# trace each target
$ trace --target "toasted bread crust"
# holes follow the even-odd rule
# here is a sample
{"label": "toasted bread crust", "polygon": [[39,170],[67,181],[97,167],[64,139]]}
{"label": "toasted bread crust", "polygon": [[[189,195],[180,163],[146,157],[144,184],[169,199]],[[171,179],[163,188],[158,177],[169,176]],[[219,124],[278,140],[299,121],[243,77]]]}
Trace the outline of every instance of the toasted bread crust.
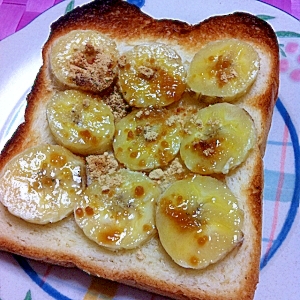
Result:
{"label": "toasted bread crust", "polygon": [[[191,25],[184,22],[171,20],[156,20],[145,14],[136,7],[125,2],[117,0],[94,1],[75,9],[52,24],[50,36],[43,49],[43,64],[28,97],[24,123],[20,125],[15,133],[5,146],[0,155],[0,174],[6,164],[16,155],[31,146],[45,142],[54,143],[45,118],[45,104],[53,93],[53,83],[50,77],[49,66],[49,53],[53,44],[57,38],[74,29],[91,29],[99,31],[113,38],[119,45],[136,44],[157,41],[169,44],[174,47],[185,60],[191,60],[196,51],[208,42],[220,39],[234,38],[249,42],[266,57],[269,67],[267,79],[261,86],[258,81],[253,88],[259,92],[245,96],[236,103],[247,110],[254,120],[257,129],[258,143],[243,165],[223,179],[238,198],[245,213],[245,237],[241,246],[230,254],[222,261],[203,270],[186,270],[176,265],[166,254],[156,237],[137,250],[114,253],[101,248],[86,238],[76,225],[74,219],[70,217],[58,223],[43,226],[30,224],[11,215],[4,206],[0,203],[0,249],[35,259],[66,266],[75,266],[92,274],[178,299],[204,299],[208,300],[237,299],[252,299],[258,282],[262,219],[263,166],[262,160],[273,111],[278,92],[279,76],[278,44],[274,31],[267,23],[247,13],[236,13],[229,15],[212,17],[196,25]],[[60,247],[43,242],[57,236],[60,237]],[[141,251],[146,258],[137,259],[137,251]],[[153,265],[146,271],[143,267]],[[211,280],[216,283],[209,287]],[[229,284],[230,279],[235,282]]]}

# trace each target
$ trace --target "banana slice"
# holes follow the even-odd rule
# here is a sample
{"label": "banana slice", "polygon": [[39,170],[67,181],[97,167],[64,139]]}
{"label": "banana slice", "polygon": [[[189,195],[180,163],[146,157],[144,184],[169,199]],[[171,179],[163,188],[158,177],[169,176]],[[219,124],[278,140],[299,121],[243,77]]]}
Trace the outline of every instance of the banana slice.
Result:
{"label": "banana slice", "polygon": [[218,103],[200,110],[190,121],[185,124],[184,133],[180,150],[180,154],[184,162],[189,169],[195,173],[204,174],[222,173],[226,174],[243,162],[254,145],[256,140],[256,135],[253,121],[248,113],[241,108],[235,105],[227,103]]}
{"label": "banana slice", "polygon": [[179,100],[186,87],[186,71],[182,63],[180,56],[171,48],[159,43],[152,43],[154,44],[140,45],[136,46],[131,50],[122,55],[119,60],[119,85],[125,99],[131,106],[140,107],[145,107],[150,106],[161,107],[166,106],[174,102]]}
{"label": "banana slice", "polygon": [[116,124],[116,132],[113,145],[115,155],[118,161],[122,163],[128,168],[132,170],[151,170],[158,167],[167,165],[176,155],[179,151],[182,137],[182,128],[180,123],[176,121],[176,115],[175,111],[161,109],[145,108],[131,113],[117,123]]}
{"label": "banana slice", "polygon": [[4,169],[0,181],[0,199],[12,214],[32,223],[41,224],[45,224],[51,222],[56,222],[64,218],[73,211],[75,203],[79,200],[83,193],[85,172],[85,164],[83,159],[79,158],[63,147],[56,145],[39,145],[28,149],[11,160]]}
{"label": "banana slice", "polygon": [[57,40],[51,49],[50,56],[50,61],[52,73],[59,82],[72,88],[81,88],[79,89],[95,92],[99,92],[110,86],[113,82],[117,74],[117,62],[119,55],[116,44],[112,39],[92,30],[74,30],[59,38]]}
{"label": "banana slice", "polygon": [[242,242],[243,234],[241,230],[243,222],[243,212],[239,209],[237,200],[228,188],[220,181],[208,176],[195,175],[193,178],[185,179],[178,181],[169,187],[162,195],[158,203],[156,218],[156,224],[160,240],[165,250],[176,263],[185,268],[202,269],[213,263],[217,262],[223,258],[238,245]]}
{"label": "banana slice", "polygon": [[74,153],[83,155],[96,154],[100,154],[111,148],[115,128],[113,115],[109,107],[96,97],[76,90],[67,90],[65,91],[57,92],[49,102],[47,106],[47,117],[50,129],[57,143],[66,147]]}
{"label": "banana slice", "polygon": [[156,202],[160,194],[160,189],[144,174],[123,169],[107,176],[100,181],[94,181],[85,191],[84,196],[75,208],[74,213],[76,222],[83,230],[86,236],[97,243],[111,250],[126,249],[132,249],[145,242],[156,232],[155,227],[155,208]]}
{"label": "banana slice", "polygon": [[197,52],[192,61],[188,71],[187,82],[192,90],[205,96],[206,101],[233,101],[248,92],[249,89],[256,79],[258,72],[260,63],[258,54],[250,44],[233,39],[228,39],[209,43]]}

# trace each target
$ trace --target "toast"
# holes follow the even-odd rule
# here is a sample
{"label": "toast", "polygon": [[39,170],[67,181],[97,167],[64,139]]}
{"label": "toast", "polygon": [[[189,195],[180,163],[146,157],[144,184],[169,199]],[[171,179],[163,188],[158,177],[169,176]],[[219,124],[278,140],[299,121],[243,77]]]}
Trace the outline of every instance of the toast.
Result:
{"label": "toast", "polygon": [[193,269],[181,267],[173,261],[164,249],[157,234],[136,249],[112,251],[100,246],[86,237],[71,215],[58,222],[42,225],[29,223],[11,214],[4,205],[0,204],[0,249],[30,258],[68,267],[75,266],[90,274],[129,285],[176,299],[253,299],[259,276],[259,266],[261,246],[262,222],[263,159],[274,106],[277,98],[279,79],[279,68],[278,45],[274,31],[267,23],[250,14],[239,12],[222,16],[214,16],[195,25],[190,25],[181,21],[171,20],[157,20],[141,12],[139,8],[119,0],[94,1],[75,9],[52,24],[50,35],[42,50],[43,62],[27,100],[25,119],[2,150],[0,158],[0,174],[2,178],[4,168],[11,159],[30,147],[41,144],[57,144],[49,128],[46,116],[46,106],[49,100],[57,91],[66,88],[54,81],[50,67],[49,54],[56,40],[70,31],[81,29],[98,31],[114,40],[120,53],[140,44],[157,42],[171,46],[181,57],[184,62],[190,62],[199,49],[210,42],[233,38],[251,44],[260,57],[260,67],[257,78],[249,91],[233,103],[244,109],[253,119],[257,136],[255,144],[244,162],[226,175],[217,176],[227,185],[238,200],[240,208],[244,211],[243,234],[243,241],[221,260],[202,269]]}

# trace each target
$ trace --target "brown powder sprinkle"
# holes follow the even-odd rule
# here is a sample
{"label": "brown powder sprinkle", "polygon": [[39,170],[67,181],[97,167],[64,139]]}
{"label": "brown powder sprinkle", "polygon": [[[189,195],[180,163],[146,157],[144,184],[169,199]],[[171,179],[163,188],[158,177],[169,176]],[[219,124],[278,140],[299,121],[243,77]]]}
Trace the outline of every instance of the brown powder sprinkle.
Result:
{"label": "brown powder sprinkle", "polygon": [[102,192],[109,191],[113,187],[119,186],[124,180],[122,175],[115,173],[119,169],[119,165],[113,153],[104,152],[103,154],[99,155],[91,155],[86,158],[87,164],[87,173],[88,177],[91,181],[97,180],[101,183]]}
{"label": "brown powder sprinkle", "polygon": [[207,124],[215,128],[218,128],[222,126],[221,123],[221,121],[217,119],[209,119],[207,122]]}
{"label": "brown powder sprinkle", "polygon": [[143,110],[139,110],[136,114],[136,116],[137,118],[141,118],[143,114]]}
{"label": "brown powder sprinkle", "polygon": [[203,150],[203,154],[207,157],[208,157],[214,154],[215,153],[215,149],[212,147],[210,148],[208,148]]}
{"label": "brown powder sprinkle", "polygon": [[86,98],[87,99],[84,99],[82,103],[83,107],[84,108],[88,108],[90,105],[90,100]]}
{"label": "brown powder sprinkle", "polygon": [[82,105],[79,104],[79,103],[73,106],[71,110],[71,117],[74,124],[81,126],[82,119],[81,116],[81,112],[82,108],[84,109],[89,107],[90,105],[90,99],[86,98],[82,101]]}
{"label": "brown powder sprinkle", "polygon": [[115,174],[109,175],[108,174],[100,176],[98,179],[101,185],[102,191],[103,192],[109,191],[113,188],[121,185],[122,181],[123,183],[125,179],[124,178],[121,174],[113,173]]}
{"label": "brown powder sprinkle", "polygon": [[218,134],[222,127],[222,122],[221,124],[220,120],[214,119],[209,119],[206,124],[209,126],[205,126],[203,133],[203,134],[206,138],[210,138],[214,137]]}
{"label": "brown powder sprinkle", "polygon": [[157,139],[158,135],[158,133],[154,130],[153,126],[147,125],[145,125],[143,131],[145,140],[148,141],[155,141]]}
{"label": "brown powder sprinkle", "polygon": [[83,50],[77,50],[74,54],[70,61],[70,68],[69,78],[77,85],[83,89],[95,92],[101,91],[105,89],[111,85],[117,73],[115,66],[116,64],[115,59],[112,54],[107,53],[106,49],[96,48],[92,44],[87,43]]}
{"label": "brown powder sprinkle", "polygon": [[79,125],[81,121],[80,110],[80,109],[79,105],[74,105],[74,107],[72,107],[71,112],[71,118],[73,123],[77,125]]}
{"label": "brown powder sprinkle", "polygon": [[166,125],[168,126],[171,126],[175,124],[177,119],[178,119],[176,115],[174,115],[170,116],[166,121]]}
{"label": "brown powder sprinkle", "polygon": [[87,165],[87,172],[90,179],[97,179],[103,175],[107,174],[111,174],[117,170],[119,165],[116,159],[115,158],[113,153],[104,152],[103,154],[99,155],[91,155],[86,157]]}
{"label": "brown powder sprinkle", "polygon": [[142,66],[138,67],[138,72],[140,77],[146,79],[150,79],[154,76],[155,72],[153,69],[145,66]]}
{"label": "brown powder sprinkle", "polygon": [[203,122],[200,118],[199,119],[197,115],[193,115],[191,118],[191,122],[195,125],[201,128],[203,127]]}
{"label": "brown powder sprinkle", "polygon": [[175,113],[169,117],[166,121],[166,125],[168,126],[172,126],[177,123],[180,124],[183,129],[185,122],[185,118],[184,114],[180,113],[178,114]]}
{"label": "brown powder sprinkle", "polygon": [[108,95],[103,97],[103,102],[108,105],[111,109],[113,114],[116,121],[118,121],[127,115],[130,107],[128,103],[126,103],[121,94],[118,90],[117,87],[114,87],[113,92]]}
{"label": "brown powder sprinkle", "polygon": [[177,180],[185,178],[184,177],[184,176],[190,173],[187,169],[182,166],[184,165],[180,162],[179,158],[175,158],[165,169],[160,169],[162,168],[152,170],[149,174],[149,178],[156,181],[159,185],[163,192],[164,191],[165,191],[169,185]]}
{"label": "brown powder sprinkle", "polygon": [[127,60],[125,55],[121,55],[123,56],[120,56],[118,60],[118,64],[120,68],[124,68],[126,66]]}
{"label": "brown powder sprinkle", "polygon": [[231,57],[221,55],[219,56],[218,56],[217,60],[213,69],[213,71],[216,75],[219,87],[222,87],[232,79],[236,78],[238,75],[235,69],[234,68],[233,62]]}
{"label": "brown powder sprinkle", "polygon": [[156,180],[160,180],[162,179],[164,175],[164,171],[161,169],[156,169],[152,171],[149,174],[149,178],[152,179]]}
{"label": "brown powder sprinkle", "polygon": [[178,158],[175,158],[171,163],[167,169],[166,169],[165,173],[167,177],[172,176],[176,174],[180,174],[184,172],[185,170],[180,162]]}
{"label": "brown powder sprinkle", "polygon": [[192,131],[188,128],[184,128],[184,130],[183,130],[185,134],[191,135],[192,133]]}

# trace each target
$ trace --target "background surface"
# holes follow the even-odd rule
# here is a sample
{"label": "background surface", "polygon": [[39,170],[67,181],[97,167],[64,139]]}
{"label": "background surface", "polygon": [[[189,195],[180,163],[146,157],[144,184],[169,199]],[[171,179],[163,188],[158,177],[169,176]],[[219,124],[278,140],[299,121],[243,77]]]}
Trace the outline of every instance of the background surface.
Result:
{"label": "background surface", "polygon": [[[273,27],[278,37],[280,48],[280,83],[279,97],[274,113],[271,131],[269,135],[265,160],[264,221],[262,248],[260,281],[254,300],[272,300],[276,299],[293,300],[300,300],[300,262],[299,255],[300,227],[299,208],[300,157],[298,133],[300,132],[300,22],[300,0],[286,1],[226,0],[210,0],[194,0],[130,0],[154,17],[179,18],[192,23],[215,13],[229,12],[236,9],[242,9],[253,13],[268,21]],[[22,118],[25,103],[24,98],[31,86],[41,62],[40,51],[49,31],[49,24],[67,11],[88,0],[65,0],[39,1],[29,0],[0,0],[0,53],[0,150]],[[42,299],[73,300],[94,300],[98,299],[115,300],[161,300],[165,298],[101,279],[90,276],[76,269],[67,269],[28,260],[0,251],[0,300],[38,300]],[[183,11],[182,2],[185,6]]]}
{"label": "background surface", "polygon": [[[63,1],[64,0],[0,0],[0,40],[1,40],[26,26],[29,23],[42,13],[48,9]],[[264,2],[270,4],[292,15],[298,19],[300,19],[300,0],[265,0],[261,2]]]}

